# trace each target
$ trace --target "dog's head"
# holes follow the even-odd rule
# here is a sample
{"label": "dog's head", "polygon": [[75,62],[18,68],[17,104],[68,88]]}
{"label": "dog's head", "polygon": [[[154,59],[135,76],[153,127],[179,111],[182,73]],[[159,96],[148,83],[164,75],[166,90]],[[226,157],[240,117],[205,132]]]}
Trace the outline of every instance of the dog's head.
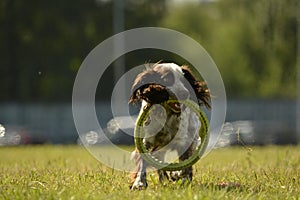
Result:
{"label": "dog's head", "polygon": [[205,83],[203,82],[197,81],[195,77],[191,71],[187,66],[179,66],[173,63],[159,63],[147,68],[137,76],[133,84],[132,89],[132,94],[130,98],[129,103],[137,103],[138,100],[143,100],[151,104],[159,104],[168,100],[172,99],[184,100],[195,97],[194,98],[200,105],[204,105],[208,108],[210,108],[210,95]]}

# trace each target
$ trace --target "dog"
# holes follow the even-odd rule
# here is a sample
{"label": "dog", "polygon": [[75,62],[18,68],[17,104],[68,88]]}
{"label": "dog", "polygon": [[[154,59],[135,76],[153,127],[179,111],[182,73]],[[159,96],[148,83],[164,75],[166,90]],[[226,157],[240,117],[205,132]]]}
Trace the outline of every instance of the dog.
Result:
{"label": "dog", "polygon": [[[165,159],[166,149],[178,151],[179,162],[190,157],[201,142],[198,135],[198,131],[201,125],[196,114],[186,107],[177,103],[162,104],[170,99],[181,100],[185,100],[190,99],[196,102],[200,105],[210,109],[210,94],[205,82],[198,81],[188,66],[179,66],[173,63],[157,63],[150,66],[144,71],[138,74],[132,85],[132,92],[128,103],[137,104],[141,101],[140,115],[147,106],[151,106],[151,110],[150,114],[144,123],[145,137],[142,139],[144,144],[151,154],[162,161]],[[137,149],[131,154],[136,163],[136,168],[131,175],[130,188],[139,190],[147,188],[146,169],[148,164],[141,157]],[[159,180],[162,183],[167,180],[173,181],[181,179],[183,184],[192,182],[193,170],[192,166],[179,171],[168,172],[161,169],[157,169]]]}

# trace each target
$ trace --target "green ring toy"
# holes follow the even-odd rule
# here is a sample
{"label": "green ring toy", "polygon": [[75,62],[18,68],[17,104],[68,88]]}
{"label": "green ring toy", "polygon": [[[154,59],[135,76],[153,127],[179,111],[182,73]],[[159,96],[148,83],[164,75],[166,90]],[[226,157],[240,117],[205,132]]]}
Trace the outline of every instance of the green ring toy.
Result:
{"label": "green ring toy", "polygon": [[169,100],[164,103],[178,103],[183,104],[188,107],[194,112],[196,113],[201,123],[201,127],[199,130],[199,136],[201,139],[201,144],[197,148],[193,155],[187,159],[176,163],[169,163],[160,161],[151,155],[151,154],[146,148],[143,143],[143,139],[145,135],[144,129],[143,128],[143,124],[149,115],[151,106],[146,107],[137,119],[134,132],[134,138],[135,144],[142,158],[152,166],[158,169],[169,171],[176,171],[184,169],[193,165],[202,157],[208,144],[209,138],[209,123],[207,118],[204,112],[200,108],[198,104],[190,100]]}

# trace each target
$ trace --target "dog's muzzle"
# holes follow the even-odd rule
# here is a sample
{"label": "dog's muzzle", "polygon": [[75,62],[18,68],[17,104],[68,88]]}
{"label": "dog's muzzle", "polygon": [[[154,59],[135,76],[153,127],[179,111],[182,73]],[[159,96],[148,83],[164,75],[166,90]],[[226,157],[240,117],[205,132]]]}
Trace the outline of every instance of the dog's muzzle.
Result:
{"label": "dog's muzzle", "polygon": [[171,102],[165,102],[164,105],[165,108],[166,106],[167,110],[170,110],[175,113],[181,113],[186,107],[183,105],[179,103]]}

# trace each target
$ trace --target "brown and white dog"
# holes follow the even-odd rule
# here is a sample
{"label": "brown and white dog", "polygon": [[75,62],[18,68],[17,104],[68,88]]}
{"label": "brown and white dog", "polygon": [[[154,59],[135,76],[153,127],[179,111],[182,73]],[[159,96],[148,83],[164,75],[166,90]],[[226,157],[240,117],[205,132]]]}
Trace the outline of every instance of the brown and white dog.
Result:
{"label": "brown and white dog", "polygon": [[[154,106],[148,118],[144,123],[145,136],[143,142],[147,149],[157,158],[164,161],[165,155],[167,149],[177,151],[180,161],[184,160],[190,157],[201,142],[197,133],[201,125],[195,113],[186,107],[177,103],[161,104],[170,99],[177,99],[181,100],[192,99],[200,105],[205,105],[209,110],[210,106],[210,95],[205,83],[198,81],[187,66],[179,66],[173,63],[158,63],[149,67],[144,71],[137,75],[132,87],[132,94],[130,98],[129,103],[137,104],[138,101],[142,101],[140,114],[146,106]],[[136,160],[136,168],[131,177],[131,189],[143,189],[147,187],[146,172],[147,163],[142,159],[137,150],[135,150],[132,157]],[[191,182],[193,174],[192,166],[182,170],[168,173],[164,170],[158,169],[159,181],[162,182],[165,180],[175,180],[182,179],[182,183]]]}

